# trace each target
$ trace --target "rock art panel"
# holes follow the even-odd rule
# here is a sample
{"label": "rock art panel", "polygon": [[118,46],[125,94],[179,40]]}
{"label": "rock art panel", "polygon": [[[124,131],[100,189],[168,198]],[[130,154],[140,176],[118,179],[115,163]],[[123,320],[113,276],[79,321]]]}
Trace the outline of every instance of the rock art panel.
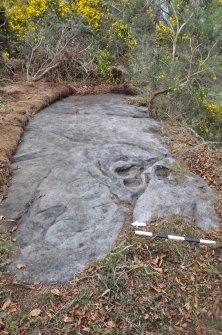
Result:
{"label": "rock art panel", "polygon": [[[9,195],[0,208],[0,214],[17,220],[18,228],[15,236],[21,251],[9,268],[18,279],[27,282],[41,281],[47,283],[64,282],[70,280],[90,262],[103,256],[109,251],[116,239],[128,214],[127,204],[135,205],[134,219],[140,221],[148,221],[157,216],[185,215],[202,227],[208,229],[216,226],[218,221],[212,206],[215,198],[213,193],[199,177],[189,175],[178,178],[174,175],[173,168],[175,163],[170,154],[161,141],[160,132],[161,127],[156,121],[149,119],[145,108],[127,105],[126,96],[110,94],[105,95],[77,97],[73,96],[62,100],[46,108],[29,123],[22,141],[13,159],[14,176]],[[25,264],[26,268],[19,270],[15,267],[17,263]]]}
{"label": "rock art panel", "polygon": [[187,217],[191,220],[198,226],[203,229],[211,229],[218,226],[219,222],[213,206],[216,200],[216,197],[213,192],[202,179],[192,174],[180,176],[178,177],[174,171],[175,162],[172,158],[168,158],[154,164],[151,168],[146,171],[149,176],[150,182],[148,186],[137,202],[134,209],[134,219],[141,222],[148,222],[155,218],[171,217],[175,215]]}

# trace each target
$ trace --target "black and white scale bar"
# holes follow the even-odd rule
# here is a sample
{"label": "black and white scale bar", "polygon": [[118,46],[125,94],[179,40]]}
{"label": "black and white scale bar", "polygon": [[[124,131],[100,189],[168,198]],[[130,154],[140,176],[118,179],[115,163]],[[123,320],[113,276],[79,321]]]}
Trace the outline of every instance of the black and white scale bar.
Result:
{"label": "black and white scale bar", "polygon": [[154,237],[163,238],[171,240],[185,241],[197,243],[206,244],[216,244],[216,241],[211,240],[207,240],[195,238],[186,237],[173,235],[163,234],[154,232],[150,232],[140,231],[136,230],[135,233],[137,235],[143,236]]}

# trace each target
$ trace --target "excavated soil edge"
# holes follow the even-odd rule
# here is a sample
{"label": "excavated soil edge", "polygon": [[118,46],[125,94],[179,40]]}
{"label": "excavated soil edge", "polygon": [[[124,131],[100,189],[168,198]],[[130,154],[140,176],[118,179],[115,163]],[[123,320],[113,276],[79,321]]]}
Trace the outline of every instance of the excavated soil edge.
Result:
{"label": "excavated soil edge", "polygon": [[18,83],[6,85],[0,89],[0,201],[7,195],[7,190],[10,184],[11,175],[10,160],[18,145],[23,134],[26,125],[31,118],[42,109],[53,102],[69,95],[73,93],[73,89],[71,87],[61,84],[35,83],[37,84]]}

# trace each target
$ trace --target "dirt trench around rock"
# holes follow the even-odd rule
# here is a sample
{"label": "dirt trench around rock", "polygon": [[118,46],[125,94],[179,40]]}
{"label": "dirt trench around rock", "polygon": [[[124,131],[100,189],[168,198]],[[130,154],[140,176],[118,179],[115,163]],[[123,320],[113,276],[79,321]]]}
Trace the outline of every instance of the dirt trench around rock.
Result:
{"label": "dirt trench around rock", "polygon": [[[161,128],[159,123],[147,117],[147,108],[128,105],[126,96],[115,94],[105,94],[90,96],[70,96],[46,108],[29,122],[22,140],[12,161],[12,167],[14,171],[13,182],[6,200],[1,204],[0,214],[17,221],[18,227],[15,237],[20,251],[8,269],[20,280],[29,283],[34,282],[55,283],[69,281],[89,263],[105,255],[111,248],[117,238],[128,215],[128,205],[134,205],[133,219],[143,222],[148,222],[154,218],[178,215],[190,218],[195,224],[204,229],[216,228],[219,223],[213,207],[216,197],[213,192],[200,177],[189,174],[178,177],[175,173],[175,161],[161,140]],[[25,265],[21,270],[17,268],[18,263]]]}

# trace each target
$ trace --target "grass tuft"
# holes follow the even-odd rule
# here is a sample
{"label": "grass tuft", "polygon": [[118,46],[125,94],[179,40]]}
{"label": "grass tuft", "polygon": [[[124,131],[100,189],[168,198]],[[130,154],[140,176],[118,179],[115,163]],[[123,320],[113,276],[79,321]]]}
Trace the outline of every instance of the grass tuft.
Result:
{"label": "grass tuft", "polygon": [[5,260],[9,258],[16,252],[17,248],[15,244],[15,243],[12,242],[6,239],[0,235],[0,263],[5,261]]}

